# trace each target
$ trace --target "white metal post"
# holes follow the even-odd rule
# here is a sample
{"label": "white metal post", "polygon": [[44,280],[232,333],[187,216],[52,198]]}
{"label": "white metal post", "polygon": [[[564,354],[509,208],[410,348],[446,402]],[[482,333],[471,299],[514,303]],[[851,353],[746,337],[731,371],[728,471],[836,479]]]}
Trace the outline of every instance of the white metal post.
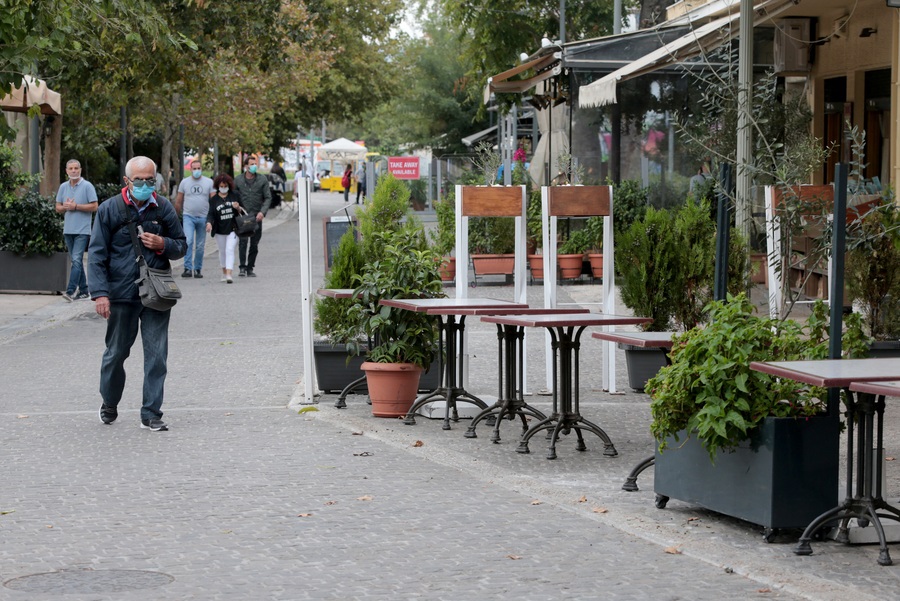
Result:
{"label": "white metal post", "polygon": [[297,195],[299,218],[300,271],[301,287],[301,312],[303,352],[304,386],[304,403],[315,403],[315,392],[318,390],[313,362],[314,349],[312,324],[313,320],[313,306],[311,229],[310,179],[306,177],[294,181],[302,184],[293,192]]}

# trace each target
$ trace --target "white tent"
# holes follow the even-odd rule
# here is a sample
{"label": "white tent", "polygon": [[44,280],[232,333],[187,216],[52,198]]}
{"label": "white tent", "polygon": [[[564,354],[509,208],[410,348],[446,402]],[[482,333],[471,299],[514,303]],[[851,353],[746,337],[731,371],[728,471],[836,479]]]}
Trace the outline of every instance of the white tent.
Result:
{"label": "white tent", "polygon": [[343,160],[345,159],[358,160],[364,159],[367,152],[366,147],[355,143],[345,138],[340,138],[321,146],[317,150],[318,159],[323,160]]}

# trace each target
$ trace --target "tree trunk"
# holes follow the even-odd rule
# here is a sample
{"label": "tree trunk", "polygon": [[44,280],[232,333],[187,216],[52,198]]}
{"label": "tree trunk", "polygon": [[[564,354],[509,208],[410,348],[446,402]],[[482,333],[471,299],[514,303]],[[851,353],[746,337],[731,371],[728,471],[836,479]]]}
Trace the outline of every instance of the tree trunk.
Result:
{"label": "tree trunk", "polygon": [[660,24],[665,21],[666,7],[673,2],[670,0],[642,0],[641,4],[640,19],[640,28],[645,28]]}
{"label": "tree trunk", "polygon": [[42,129],[44,133],[44,175],[41,182],[40,189],[41,194],[54,196],[60,185],[60,163],[62,120],[62,115],[45,116],[45,123]]}

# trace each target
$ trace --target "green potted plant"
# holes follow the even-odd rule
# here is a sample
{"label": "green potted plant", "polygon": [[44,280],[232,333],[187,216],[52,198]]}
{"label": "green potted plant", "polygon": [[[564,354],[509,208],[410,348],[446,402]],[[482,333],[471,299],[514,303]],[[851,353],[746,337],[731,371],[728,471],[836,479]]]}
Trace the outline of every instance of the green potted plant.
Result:
{"label": "green potted plant", "polygon": [[845,283],[847,291],[847,300],[860,310],[866,333],[873,339],[870,356],[898,356],[900,352],[900,263],[900,209],[894,204],[892,190],[888,189],[878,203],[852,224],[848,240],[848,249],[845,268]]}
{"label": "green potted plant", "polygon": [[64,291],[68,283],[69,259],[63,236],[63,218],[55,209],[55,198],[41,196],[38,192],[25,190],[36,183],[37,177],[18,172],[16,168],[19,162],[18,151],[7,142],[0,145],[0,289],[55,292]]}
{"label": "green potted plant", "polygon": [[455,274],[455,258],[452,254],[455,248],[455,206],[451,200],[446,199],[434,204],[437,223],[436,229],[430,233],[434,250],[440,258],[440,272],[442,281],[453,281]]}
{"label": "green potted plant", "polygon": [[[356,322],[347,314],[353,301],[345,298],[317,297],[314,302],[314,330],[321,341],[314,343],[314,357],[318,386],[324,392],[341,392],[350,384],[364,375],[360,369],[363,361],[362,357],[348,355],[347,342],[362,340],[364,336],[362,329],[355,326]],[[322,288],[339,289],[351,289],[357,285],[356,279],[362,272],[365,263],[355,229],[351,229],[343,235],[335,252],[331,269],[326,275]]]}
{"label": "green potted plant", "polygon": [[374,234],[375,241],[383,245],[384,253],[381,259],[367,263],[354,296],[355,303],[350,309],[350,315],[358,320],[368,336],[377,339],[378,343],[370,350],[361,369],[366,373],[373,414],[378,417],[400,417],[406,414],[415,399],[421,373],[432,364],[439,350],[439,334],[434,317],[425,314],[379,305],[381,299],[400,298],[434,298],[443,296],[442,285],[438,271],[438,256],[426,243],[423,228],[415,223],[407,223],[400,230]]}
{"label": "green potted plant", "polygon": [[[829,317],[823,303],[816,303],[806,324],[757,316],[745,294],[708,305],[709,323],[677,336],[670,355],[671,363],[647,382],[653,419],[651,431],[658,444],[655,468],[656,504],[662,508],[670,497],[698,504],[718,512],[772,528],[801,527],[836,504],[838,465],[838,415],[826,415],[826,390],[800,387],[795,383],[750,370],[750,362],[827,358]],[[849,315],[842,341],[847,356],[860,356],[867,346],[858,315]]]}
{"label": "green potted plant", "polygon": [[[649,331],[687,330],[709,319],[704,308],[712,299],[714,276],[716,228],[706,205],[689,199],[684,205],[673,210],[647,208],[642,218],[635,220],[617,241],[620,256],[616,263],[616,270],[621,280],[620,290],[623,303],[638,316],[653,318],[645,329]],[[647,380],[666,364],[665,352],[659,349],[622,345],[625,351],[630,387],[642,391]],[[747,244],[736,231],[732,230],[729,250],[728,291],[734,294],[746,289],[749,270]]]}
{"label": "green potted plant", "polygon": [[582,228],[571,232],[558,247],[557,252],[557,262],[559,273],[561,279],[576,279],[581,276],[583,262],[585,254],[592,244],[589,232]]}
{"label": "green potted plant", "polygon": [[589,244],[587,250],[587,255],[591,268],[592,277],[600,280],[603,276],[603,236],[604,218],[599,216],[595,216],[587,219],[584,226],[588,239]]}

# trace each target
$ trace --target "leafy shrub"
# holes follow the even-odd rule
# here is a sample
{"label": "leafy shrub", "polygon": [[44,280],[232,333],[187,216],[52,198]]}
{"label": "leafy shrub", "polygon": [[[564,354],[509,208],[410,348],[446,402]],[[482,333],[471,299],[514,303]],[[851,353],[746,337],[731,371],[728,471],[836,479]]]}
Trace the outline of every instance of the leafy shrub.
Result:
{"label": "leafy shrub", "polygon": [[43,254],[48,255],[66,250],[63,234],[63,215],[55,211],[55,198],[41,196],[38,192],[30,191],[23,196],[15,199],[0,212],[0,249],[24,255]]}

